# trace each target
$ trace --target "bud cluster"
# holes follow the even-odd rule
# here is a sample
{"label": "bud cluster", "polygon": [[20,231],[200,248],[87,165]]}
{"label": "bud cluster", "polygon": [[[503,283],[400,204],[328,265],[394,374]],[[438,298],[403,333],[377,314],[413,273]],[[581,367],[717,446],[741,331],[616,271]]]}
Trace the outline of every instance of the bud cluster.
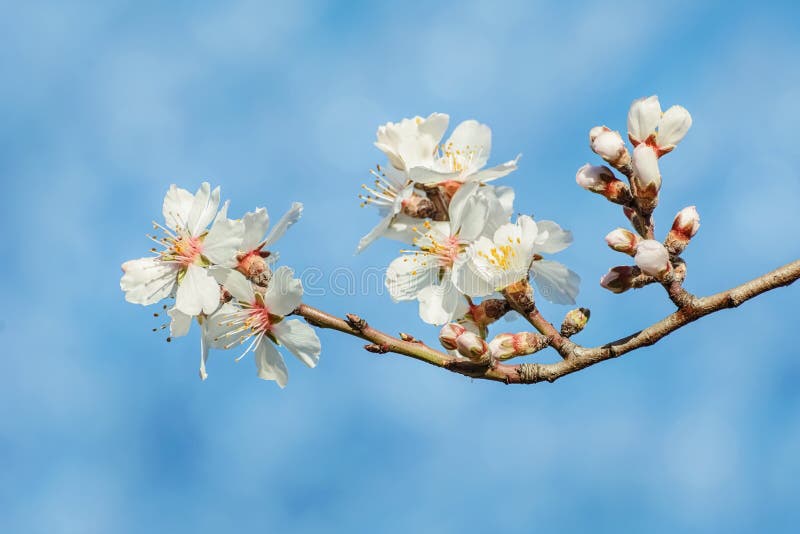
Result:
{"label": "bud cluster", "polygon": [[[628,138],[634,148],[631,155],[621,135],[605,126],[596,126],[590,130],[589,137],[592,150],[629,179],[629,186],[621,182],[608,167],[585,165],[578,170],[576,181],[583,188],[602,195],[612,202],[622,204],[624,212],[636,233],[619,227],[606,235],[606,242],[611,249],[634,258],[635,266],[616,266],[601,278],[601,285],[612,292],[619,293],[654,282],[668,283],[685,276],[685,265],[679,257],[699,228],[699,216],[694,206],[686,207],[678,213],[668,234],[663,243],[654,239],[654,224],[652,215],[658,203],[662,182],[658,159],[672,151],[688,132],[692,122],[689,112],[681,106],[673,106],[663,113],[657,95],[635,100],[629,109],[627,121]],[[680,273],[675,272],[680,264]]]}

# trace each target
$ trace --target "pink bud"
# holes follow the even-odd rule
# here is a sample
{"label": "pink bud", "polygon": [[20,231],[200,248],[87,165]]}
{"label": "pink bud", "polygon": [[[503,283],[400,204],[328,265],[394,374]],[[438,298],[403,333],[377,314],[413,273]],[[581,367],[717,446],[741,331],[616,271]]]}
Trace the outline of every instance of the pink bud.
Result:
{"label": "pink bud", "polygon": [[541,334],[529,332],[524,332],[515,334],[507,333],[498,334],[489,344],[489,346],[492,357],[499,360],[506,360],[515,357],[534,353],[542,349],[547,346],[548,342],[547,338]]}
{"label": "pink bud", "polygon": [[609,247],[617,251],[633,256],[640,241],[639,237],[632,232],[623,228],[617,228],[608,234],[605,239]]}
{"label": "pink bud", "polygon": [[681,210],[674,219],[671,232],[674,232],[687,239],[691,239],[697,232],[700,226],[700,218],[695,206],[690,206]]}
{"label": "pink bud", "polygon": [[471,360],[478,362],[485,362],[491,355],[489,351],[489,347],[485,340],[473,332],[466,331],[456,338],[456,348],[461,355]]}
{"label": "pink bud", "polygon": [[628,186],[614,176],[613,171],[609,168],[605,166],[593,166],[586,164],[579,169],[576,174],[576,183],[586,190],[603,195],[610,201],[621,204],[627,204],[631,199],[631,195]]}
{"label": "pink bud", "polygon": [[637,247],[635,258],[636,265],[646,274],[654,277],[661,280],[671,269],[668,252],[664,245],[657,241],[653,240],[642,240]]}
{"label": "pink bud", "polygon": [[699,214],[694,206],[690,206],[681,210],[675,218],[671,229],[665,241],[665,245],[670,253],[677,255],[683,251],[697,232],[700,226]]}
{"label": "pink bud", "polygon": [[456,350],[458,337],[466,332],[466,329],[461,325],[454,323],[444,324],[440,331],[439,339],[442,346],[449,350]]}
{"label": "pink bud", "polygon": [[616,131],[612,131],[606,127],[595,127],[590,132],[590,143],[592,150],[612,165],[616,167],[627,165],[630,161],[630,156],[621,135]]}
{"label": "pink bud", "polygon": [[614,293],[621,293],[632,288],[632,281],[635,276],[639,274],[639,269],[631,266],[617,266],[612,268],[601,278],[600,285],[606,289]]}

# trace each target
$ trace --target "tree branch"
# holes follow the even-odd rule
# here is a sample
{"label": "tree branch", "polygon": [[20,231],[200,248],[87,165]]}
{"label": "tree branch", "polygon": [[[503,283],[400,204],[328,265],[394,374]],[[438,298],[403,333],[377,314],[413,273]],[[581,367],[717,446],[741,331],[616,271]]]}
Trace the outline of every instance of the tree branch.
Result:
{"label": "tree branch", "polygon": [[392,352],[410,357],[469,377],[503,382],[507,384],[518,383],[530,384],[545,381],[552,382],[562,377],[606,360],[618,357],[639,348],[652,345],[673,332],[702,317],[721,310],[736,307],[746,301],[772,289],[790,285],[800,277],[800,260],[796,260],[762,276],[728,290],[705,297],[677,298],[673,299],[679,307],[677,311],[643,330],[604,345],[591,348],[582,347],[565,338],[548,322],[541,316],[533,303],[513,302],[513,292],[509,301],[513,307],[528,311],[523,313],[530,323],[549,339],[551,345],[562,355],[563,361],[549,364],[527,363],[511,365],[496,362],[488,366],[475,363],[432,348],[406,334],[413,341],[396,338],[368,326],[366,322],[357,316],[349,314],[345,320],[304,304],[300,305],[294,313],[303,317],[314,326],[336,330],[368,341],[367,350],[378,353]]}

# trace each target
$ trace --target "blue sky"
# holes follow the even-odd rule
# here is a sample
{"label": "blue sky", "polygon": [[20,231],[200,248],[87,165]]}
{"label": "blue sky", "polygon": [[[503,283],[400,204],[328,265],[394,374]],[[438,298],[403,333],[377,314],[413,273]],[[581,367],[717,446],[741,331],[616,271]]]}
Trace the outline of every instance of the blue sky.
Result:
{"label": "blue sky", "polygon": [[[214,353],[205,384],[198,380],[196,336],[165,344],[150,310],[125,303],[118,286],[121,261],[145,254],[150,220],[159,216],[162,196],[171,182],[194,190],[202,179],[219,184],[237,214],[263,204],[275,217],[296,200],[306,204],[305,217],[280,244],[281,260],[298,271],[382,268],[397,254],[397,243],[383,242],[354,258],[358,238],[375,223],[375,213],[357,208],[358,187],[381,156],[372,145],[376,125],[410,115],[447,111],[455,122],[474,117],[494,128],[493,162],[523,154],[520,170],[504,180],[517,189],[517,210],[560,221],[577,239],[559,258],[584,277],[579,303],[594,311],[580,342],[592,346],[641,328],[672,310],[658,287],[612,296],[595,283],[619,258],[601,239],[623,220],[615,208],[574,185],[575,169],[596,160],[587,145],[587,131],[597,123],[623,130],[630,101],[656,92],[664,105],[683,104],[693,114],[694,126],[677,151],[662,160],[664,183],[657,221],[662,231],[681,207],[696,204],[703,226],[685,256],[689,266],[687,289],[703,295],[732,286],[800,256],[796,125],[800,122],[799,9],[787,3],[692,2],[530,3],[233,2],[17,3],[2,8],[0,164],[6,204],[0,215],[6,238],[0,285],[7,307],[0,316],[3,356],[0,360],[0,530],[7,532],[217,532],[229,530],[437,532],[464,531],[791,531],[799,519],[800,357],[793,334],[799,288],[781,289],[692,325],[656,345],[550,384],[522,387],[476,382],[401,357],[367,355],[357,341],[324,332],[321,365],[312,371],[291,360],[287,389],[257,380],[252,362]],[[337,314],[356,311],[386,331],[407,330],[434,340],[435,330],[419,323],[414,304],[392,305],[385,294],[350,297],[326,293],[308,301]],[[543,309],[556,322],[567,309],[544,304]]]}

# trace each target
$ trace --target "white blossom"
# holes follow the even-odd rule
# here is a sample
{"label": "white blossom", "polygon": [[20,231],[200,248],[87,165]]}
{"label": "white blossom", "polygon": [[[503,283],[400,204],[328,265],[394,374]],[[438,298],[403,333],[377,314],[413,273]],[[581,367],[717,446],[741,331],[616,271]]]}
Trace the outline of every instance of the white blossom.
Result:
{"label": "white blossom", "polygon": [[466,120],[459,124],[454,130],[448,140],[439,147],[435,154],[432,164],[421,164],[410,168],[409,175],[414,182],[425,184],[432,184],[450,181],[463,182],[471,180],[482,182],[487,182],[507,175],[516,170],[519,156],[500,165],[484,170],[491,154],[492,136],[491,129],[486,125],[474,120]]}
{"label": "white blossom", "polygon": [[580,279],[578,275],[558,262],[542,259],[540,255],[560,252],[572,242],[572,234],[551,221],[541,221],[537,223],[529,216],[523,215],[518,217],[516,223],[508,223],[500,227],[494,234],[492,240],[482,235],[469,249],[467,267],[459,270],[456,283],[459,290],[470,296],[481,297],[500,290],[520,280],[527,280],[531,274],[541,294],[549,301],[561,304],[574,304],[578,292]]}
{"label": "white blossom", "polygon": [[240,359],[250,352],[254,352],[258,376],[263,379],[276,381],[281,388],[286,386],[288,379],[288,370],[275,345],[283,346],[305,364],[312,368],[316,366],[321,350],[320,342],[314,329],[298,319],[285,319],[301,302],[303,291],[301,281],[293,277],[292,269],[280,266],[274,273],[265,292],[258,290],[239,271],[230,271],[222,284],[235,300],[236,305],[227,303],[208,319],[208,335],[213,347],[227,349],[249,342],[246,349],[236,360]]}
{"label": "white blossom", "polygon": [[449,208],[449,222],[423,222],[424,232],[419,230],[414,243],[417,249],[408,251],[392,261],[387,271],[385,283],[394,301],[418,300],[420,317],[427,323],[441,325],[463,316],[469,309],[463,294],[453,285],[453,279],[465,261],[464,252],[472,241],[480,235],[487,221],[488,208],[486,199],[476,194],[479,184],[473,181],[461,187],[451,201]]}
{"label": "white blossom", "polygon": [[[124,273],[120,282],[121,289],[125,292],[126,300],[133,303],[149,305],[171,296],[175,296],[175,308],[188,316],[196,316],[202,313],[210,314],[219,306],[220,292],[218,284],[207,268],[212,265],[231,267],[236,266],[236,253],[242,241],[245,226],[239,221],[233,221],[226,218],[227,205],[218,213],[220,199],[218,187],[212,191],[208,183],[203,183],[195,195],[173,185],[166,194],[163,205],[163,214],[166,226],[154,223],[155,227],[162,230],[166,236],[159,239],[150,237],[164,249],[150,249],[156,256],[127,261],[122,266]],[[213,222],[210,231],[206,227]]]}

